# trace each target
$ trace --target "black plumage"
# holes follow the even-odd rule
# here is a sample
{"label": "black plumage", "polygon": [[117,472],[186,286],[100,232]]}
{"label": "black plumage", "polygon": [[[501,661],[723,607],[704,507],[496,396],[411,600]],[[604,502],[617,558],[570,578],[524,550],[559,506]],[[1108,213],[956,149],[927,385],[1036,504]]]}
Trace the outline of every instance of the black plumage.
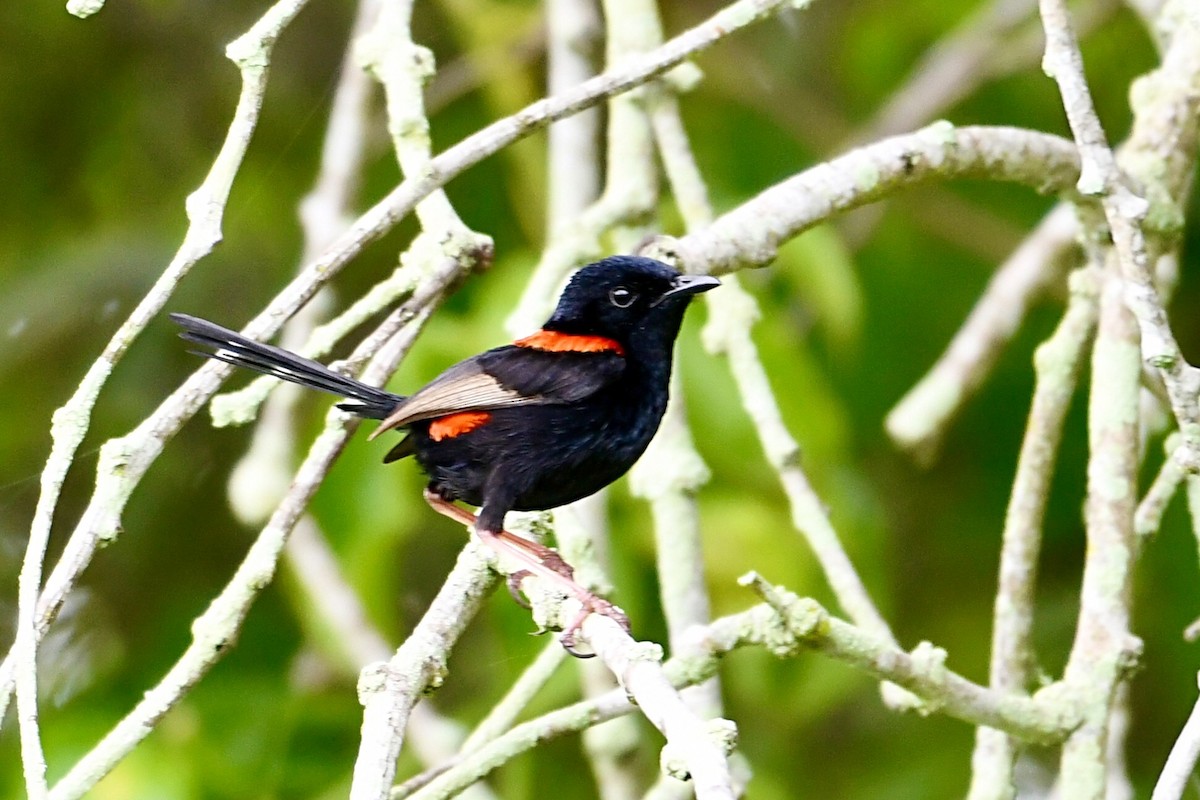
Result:
{"label": "black plumage", "polygon": [[[206,349],[201,354],[346,398],[340,407],[364,417],[384,420],[371,438],[393,428],[405,428],[409,435],[386,455],[386,462],[413,455],[429,477],[426,499],[439,512],[472,524],[485,542],[518,558],[528,570],[556,579],[584,602],[585,610],[619,615],[619,610],[582,589],[570,578],[570,569],[550,550],[502,530],[507,511],[555,508],[594,493],[623,475],[644,451],[656,431],[667,404],[674,343],[690,298],[719,284],[715,277],[682,275],[663,263],[642,257],[616,256],[588,265],[575,274],[561,296],[555,312],[538,333],[460,362],[408,397],[365,384],[282,349],[254,341],[212,323],[177,313],[170,316],[185,329],[181,337]],[[459,500],[480,507],[478,519],[452,503]],[[563,635],[567,646],[583,615]]]}

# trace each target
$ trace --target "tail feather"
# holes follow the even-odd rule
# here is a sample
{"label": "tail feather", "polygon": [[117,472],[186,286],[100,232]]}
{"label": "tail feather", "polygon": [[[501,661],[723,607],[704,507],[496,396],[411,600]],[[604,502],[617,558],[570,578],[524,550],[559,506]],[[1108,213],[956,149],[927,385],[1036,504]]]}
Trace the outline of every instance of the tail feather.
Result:
{"label": "tail feather", "polygon": [[252,370],[313,389],[349,399],[354,402],[339,404],[340,408],[364,417],[383,419],[402,401],[403,397],[369,385],[334,371],[319,363],[274,346],[257,342],[211,322],[184,314],[172,313],[170,319],[185,329],[180,335],[184,340],[212,350],[193,350],[196,354]]}

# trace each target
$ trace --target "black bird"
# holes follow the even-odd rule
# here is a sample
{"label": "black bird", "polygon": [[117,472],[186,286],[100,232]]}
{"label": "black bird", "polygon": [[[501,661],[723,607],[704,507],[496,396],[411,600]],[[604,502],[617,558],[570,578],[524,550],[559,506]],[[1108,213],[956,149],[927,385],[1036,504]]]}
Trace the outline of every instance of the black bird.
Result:
{"label": "black bird", "polygon": [[[171,314],[185,340],[210,349],[197,353],[348,399],[338,407],[363,417],[383,420],[371,439],[392,428],[406,428],[408,435],[385,455],[385,463],[412,455],[430,478],[424,497],[436,511],[475,528],[482,541],[516,559],[528,571],[558,582],[583,603],[583,612],[563,633],[563,644],[571,653],[577,629],[589,612],[605,613],[628,625],[618,608],[574,583],[571,568],[551,549],[503,530],[509,510],[541,510],[561,506],[595,493],[624,474],[645,450],[656,431],[667,404],[674,343],[691,297],[720,285],[716,277],[684,275],[654,259],[616,255],[578,269],[563,292],[552,316],[538,332],[457,363],[411,396],[401,396],[361,382],[278,347],[260,343],[208,321],[181,314]],[[453,501],[480,507],[478,517]]]}

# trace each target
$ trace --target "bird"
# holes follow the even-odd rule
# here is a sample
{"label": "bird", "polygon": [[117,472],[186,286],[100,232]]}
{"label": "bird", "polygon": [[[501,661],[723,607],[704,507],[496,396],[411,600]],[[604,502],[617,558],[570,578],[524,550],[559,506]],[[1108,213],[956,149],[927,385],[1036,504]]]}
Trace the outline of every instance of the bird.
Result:
{"label": "bird", "polygon": [[[508,511],[538,511],[560,507],[593,494],[623,476],[643,453],[656,432],[668,404],[674,347],[689,301],[721,284],[715,276],[683,274],[657,259],[619,254],[582,266],[567,282],[550,317],[537,331],[454,364],[416,392],[404,396],[362,382],[282,348],[259,342],[206,320],[180,313],[170,314],[184,340],[201,348],[191,352],[344,398],[338,407],[360,417],[382,420],[369,439],[394,429],[407,433],[382,459],[386,463],[412,456],[429,478],[423,497],[435,511],[470,527],[485,545],[514,559],[523,568],[510,575],[509,588],[518,602],[520,580],[530,573],[546,578],[580,601],[582,611],[562,630],[561,643],[577,657],[576,636],[588,613],[602,613],[630,628],[622,609],[575,583],[572,568],[553,549],[504,530]],[[478,507],[477,515],[458,503]]]}

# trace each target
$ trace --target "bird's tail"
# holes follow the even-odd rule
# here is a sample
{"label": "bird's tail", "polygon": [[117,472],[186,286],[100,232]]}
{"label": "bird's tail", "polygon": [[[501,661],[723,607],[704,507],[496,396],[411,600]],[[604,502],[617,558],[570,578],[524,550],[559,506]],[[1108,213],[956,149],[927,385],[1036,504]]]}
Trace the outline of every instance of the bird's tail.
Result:
{"label": "bird's tail", "polygon": [[172,313],[170,319],[185,329],[180,335],[186,341],[210,349],[190,351],[196,354],[219,360],[354,401],[338,405],[342,409],[366,418],[383,419],[402,401],[403,397],[369,385],[334,371],[319,363],[274,346],[255,341],[211,322],[184,314]]}

